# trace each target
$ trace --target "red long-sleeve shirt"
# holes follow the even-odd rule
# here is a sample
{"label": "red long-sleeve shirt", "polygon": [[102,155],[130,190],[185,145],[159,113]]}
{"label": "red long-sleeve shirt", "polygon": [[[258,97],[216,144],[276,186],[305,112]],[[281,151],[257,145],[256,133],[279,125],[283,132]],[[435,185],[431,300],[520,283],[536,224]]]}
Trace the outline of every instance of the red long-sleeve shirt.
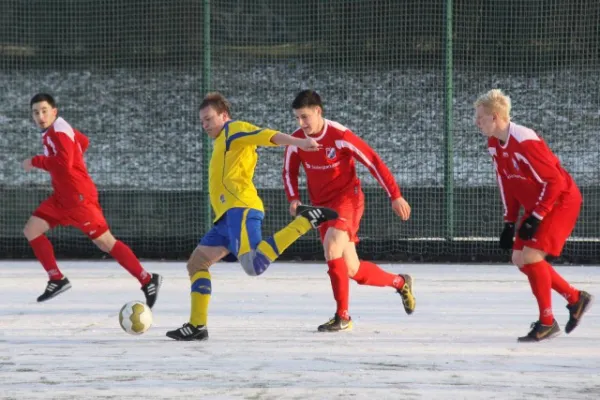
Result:
{"label": "red long-sleeve shirt", "polygon": [[[309,196],[311,203],[317,205],[326,205],[344,198],[345,194],[360,190],[360,181],[356,173],[355,159],[365,165],[373,176],[384,189],[391,201],[401,197],[400,189],[392,174],[376,152],[366,143],[347,128],[337,122],[325,120],[324,128],[319,135],[312,137],[323,147],[315,152],[306,152],[294,146],[286,146],[283,173],[284,185],[288,201],[299,200],[298,183],[299,168],[301,164],[306,172]],[[291,135],[300,138],[306,137],[303,130],[299,129]]]}
{"label": "red long-sleeve shirt", "polygon": [[561,165],[559,160],[546,144],[532,129],[510,122],[508,139],[503,143],[494,137],[488,139],[488,149],[491,154],[504,207],[504,221],[513,223],[517,220],[520,206],[524,207],[526,213],[541,219],[551,210],[554,204],[569,196],[579,196],[579,191],[573,179]]}
{"label": "red long-sleeve shirt", "polygon": [[67,207],[75,206],[85,199],[96,201],[98,196],[96,187],[88,173],[83,156],[89,145],[89,141],[87,137],[72,127],[63,118],[58,117],[50,127],[42,133],[42,141],[45,154],[32,157],[32,165],[49,172],[55,197],[62,206]]}

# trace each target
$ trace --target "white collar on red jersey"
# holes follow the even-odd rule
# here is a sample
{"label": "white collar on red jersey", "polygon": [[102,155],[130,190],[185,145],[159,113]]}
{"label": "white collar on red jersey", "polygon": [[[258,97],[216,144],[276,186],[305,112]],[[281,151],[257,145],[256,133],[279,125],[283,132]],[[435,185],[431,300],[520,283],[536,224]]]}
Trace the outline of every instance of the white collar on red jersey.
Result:
{"label": "white collar on red jersey", "polygon": [[502,141],[498,139],[498,142],[501,148],[506,149],[509,143],[510,139],[513,134],[514,127],[514,123],[512,122],[509,123],[508,135],[506,140],[503,144]]}
{"label": "white collar on red jersey", "polygon": [[328,124],[329,126],[329,122],[327,119],[323,119],[324,123],[322,133],[317,137],[306,135],[306,133],[302,132],[304,133],[306,137],[310,137],[317,141],[321,140],[326,135]]}

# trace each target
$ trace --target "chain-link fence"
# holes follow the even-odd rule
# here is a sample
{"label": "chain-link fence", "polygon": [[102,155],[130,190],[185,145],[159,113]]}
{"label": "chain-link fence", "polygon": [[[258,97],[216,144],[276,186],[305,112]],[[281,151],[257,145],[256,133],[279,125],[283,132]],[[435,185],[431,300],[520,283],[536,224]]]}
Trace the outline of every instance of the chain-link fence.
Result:
{"label": "chain-link fence", "polygon": [[[600,146],[597,137],[600,124],[600,3],[596,1],[522,0],[483,1],[449,0],[394,1],[341,0],[296,2],[287,0],[158,1],[10,0],[0,3],[0,160],[0,256],[17,257],[32,256],[21,230],[31,212],[49,192],[48,176],[41,172],[22,173],[20,161],[41,151],[40,137],[29,118],[28,101],[36,91],[49,91],[56,96],[63,116],[92,139],[87,157],[89,170],[101,190],[101,201],[114,234],[128,241],[141,257],[186,258],[210,222],[205,201],[205,145],[196,109],[206,89],[220,90],[232,101],[234,117],[290,133],[296,128],[290,105],[296,92],[309,87],[320,92],[325,102],[325,116],[347,126],[373,146],[392,170],[413,208],[413,218],[404,224],[395,217],[383,192],[364,168],[359,168],[367,196],[367,207],[360,233],[362,254],[379,259],[478,260],[508,259],[495,242],[501,226],[501,206],[485,141],[473,125],[472,103],[478,94],[495,87],[503,88],[514,100],[514,120],[540,131],[582,188],[585,204],[577,227],[565,250],[566,260],[597,263],[600,258]],[[283,149],[261,149],[255,179],[266,204],[265,235],[289,221],[281,177]],[[60,228],[50,235],[60,255],[95,256],[101,253],[75,230]],[[320,242],[311,234],[289,249],[287,257],[311,258],[320,256]]]}

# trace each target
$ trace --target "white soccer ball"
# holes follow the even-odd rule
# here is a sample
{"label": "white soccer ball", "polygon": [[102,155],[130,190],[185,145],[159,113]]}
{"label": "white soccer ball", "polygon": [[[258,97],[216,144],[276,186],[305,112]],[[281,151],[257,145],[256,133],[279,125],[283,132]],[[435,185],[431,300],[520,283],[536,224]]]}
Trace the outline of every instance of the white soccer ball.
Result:
{"label": "white soccer ball", "polygon": [[138,301],[133,301],[125,304],[121,309],[119,313],[119,323],[123,330],[128,333],[134,335],[139,335],[147,331],[151,327],[153,320],[152,311],[145,303]]}

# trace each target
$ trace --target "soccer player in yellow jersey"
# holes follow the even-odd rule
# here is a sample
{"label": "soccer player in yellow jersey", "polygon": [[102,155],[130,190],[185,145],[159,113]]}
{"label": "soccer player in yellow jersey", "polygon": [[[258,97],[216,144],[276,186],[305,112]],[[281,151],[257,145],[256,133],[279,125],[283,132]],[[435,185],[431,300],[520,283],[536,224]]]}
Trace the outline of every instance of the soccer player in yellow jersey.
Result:
{"label": "soccer player in yellow jersey", "polygon": [[262,274],[281,253],[301,236],[322,223],[338,217],[335,211],[325,207],[299,206],[296,219],[264,241],[261,235],[261,227],[264,214],[263,204],[252,181],[257,161],[256,147],[261,146],[279,146],[292,145],[306,151],[315,151],[319,149],[318,143],[310,137],[298,138],[269,129],[261,129],[247,122],[231,119],[229,102],[219,93],[213,92],[206,96],[200,106],[200,118],[204,129],[214,141],[213,150],[209,168],[209,190],[211,205],[215,215],[213,228],[204,235],[188,260],[187,267],[191,282],[191,319],[181,327],[166,334],[170,338],[183,341],[208,339],[207,314],[211,291],[210,266],[227,256],[237,258],[248,275],[255,276]]}

